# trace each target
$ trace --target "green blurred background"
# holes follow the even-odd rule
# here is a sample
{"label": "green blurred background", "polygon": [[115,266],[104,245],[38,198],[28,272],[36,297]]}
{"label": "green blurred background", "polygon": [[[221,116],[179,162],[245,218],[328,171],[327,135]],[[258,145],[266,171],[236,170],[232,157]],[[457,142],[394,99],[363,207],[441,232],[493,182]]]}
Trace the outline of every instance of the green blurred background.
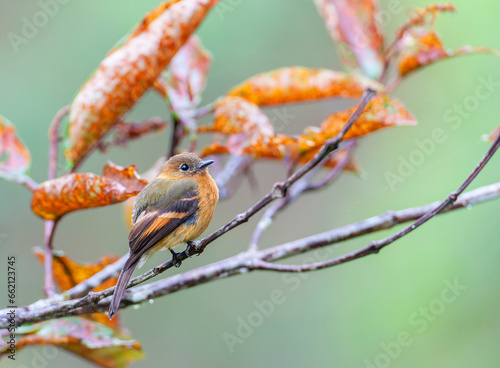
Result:
{"label": "green blurred background", "polygon": [[[121,313],[124,323],[141,343],[147,357],[133,366],[264,367],[286,366],[345,367],[443,367],[497,366],[499,359],[500,310],[498,216],[499,202],[494,201],[441,216],[376,255],[345,265],[297,277],[263,271],[214,282],[160,298],[138,309],[128,308]],[[261,246],[270,246],[354,222],[386,211],[407,208],[442,199],[465,179],[488,147],[481,137],[498,125],[499,85],[473,108],[467,109],[458,128],[445,115],[474,95],[481,78],[500,81],[499,60],[486,54],[441,62],[408,77],[394,93],[418,119],[419,126],[385,130],[364,138],[355,155],[364,169],[361,176],[346,174],[327,189],[303,197],[278,218],[264,237]],[[3,0],[0,13],[0,113],[12,121],[33,156],[32,176],[38,182],[45,180],[47,168],[47,128],[56,111],[67,103],[117,40],[130,30],[158,1],[67,1],[38,33],[15,52],[7,37],[9,32],[20,34],[24,16],[30,18],[41,8],[37,1],[26,2]],[[210,102],[250,75],[283,66],[299,65],[340,69],[338,57],[312,1],[223,0],[229,11],[213,11],[198,31],[205,45],[215,55],[203,101]],[[18,254],[18,301],[21,306],[42,298],[42,268],[30,249],[43,243],[43,222],[30,211],[30,193],[22,186],[0,181],[2,210],[0,214],[1,254],[0,269],[4,272],[7,254]],[[125,254],[128,231],[123,222],[121,204],[67,215],[55,236],[55,246],[77,261],[95,261],[104,253]],[[498,21],[500,2],[456,0],[457,14],[439,16],[436,27],[449,49],[466,44],[500,48]],[[135,164],[142,173],[165,151],[170,134],[169,130],[131,144],[125,149],[112,149],[106,154],[95,153],[80,170],[100,173],[106,159],[121,165]],[[260,186],[252,190],[247,180],[231,200],[220,202],[209,230],[214,230],[258,200],[275,181],[285,178],[282,162],[259,162],[253,167]],[[225,258],[245,250],[258,216],[211,245],[205,253],[160,277],[164,277]],[[444,129],[447,137],[404,182],[391,191],[383,173],[396,172],[402,156],[407,159],[418,147],[414,140],[429,139],[436,128]],[[353,101],[329,101],[290,107],[285,110],[295,116],[282,132],[297,133],[305,126],[318,124],[328,113],[352,105]],[[240,318],[246,320],[258,310],[255,304],[269,299],[274,289],[282,291],[285,300],[246,337],[231,350],[223,340],[226,333],[236,336]],[[406,20],[406,8],[426,5],[426,1],[381,1],[387,38],[391,41],[395,28]],[[129,115],[137,120],[156,115],[169,117],[162,99],[149,93]],[[61,350],[44,367],[91,367],[88,362]],[[3,358],[3,367],[31,367],[43,349],[31,348],[18,352],[15,363]],[[394,229],[356,239],[336,247],[333,254],[341,254],[393,233]],[[496,156],[470,188],[499,181]],[[467,286],[452,303],[439,302],[447,281]],[[164,253],[154,256],[146,265],[147,270],[170,256]],[[401,332],[408,337],[406,346],[397,349],[394,344]],[[295,263],[304,262],[309,255],[302,255],[288,261]],[[428,307],[434,308],[427,318],[422,315]],[[393,357],[388,359],[384,348],[392,351]],[[7,294],[2,284],[0,301]],[[267,109],[271,117],[277,112]]]}

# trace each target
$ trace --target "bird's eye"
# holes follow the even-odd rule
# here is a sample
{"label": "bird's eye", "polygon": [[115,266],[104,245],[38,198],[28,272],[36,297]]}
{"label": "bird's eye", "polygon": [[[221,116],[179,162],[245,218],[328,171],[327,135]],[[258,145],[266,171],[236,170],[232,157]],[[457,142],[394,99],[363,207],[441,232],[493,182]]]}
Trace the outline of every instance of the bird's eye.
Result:
{"label": "bird's eye", "polygon": [[183,164],[180,168],[181,171],[187,171],[189,170],[189,166],[187,164]]}

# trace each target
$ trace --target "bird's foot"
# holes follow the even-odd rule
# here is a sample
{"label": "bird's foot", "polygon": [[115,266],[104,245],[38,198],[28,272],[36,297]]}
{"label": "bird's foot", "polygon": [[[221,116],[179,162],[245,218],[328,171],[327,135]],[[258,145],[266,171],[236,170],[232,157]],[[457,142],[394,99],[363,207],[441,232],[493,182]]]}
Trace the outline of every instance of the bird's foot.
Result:
{"label": "bird's foot", "polygon": [[[187,241],[187,246],[185,252],[186,254],[189,258],[193,257],[190,255],[192,249],[195,249],[195,246],[194,246],[192,241]],[[196,252],[196,255],[198,256],[202,253],[200,252]]]}
{"label": "bird's foot", "polygon": [[172,261],[175,267],[177,268],[181,266],[182,262],[179,258],[179,253],[176,252],[171,249],[170,250],[170,251],[172,255]]}

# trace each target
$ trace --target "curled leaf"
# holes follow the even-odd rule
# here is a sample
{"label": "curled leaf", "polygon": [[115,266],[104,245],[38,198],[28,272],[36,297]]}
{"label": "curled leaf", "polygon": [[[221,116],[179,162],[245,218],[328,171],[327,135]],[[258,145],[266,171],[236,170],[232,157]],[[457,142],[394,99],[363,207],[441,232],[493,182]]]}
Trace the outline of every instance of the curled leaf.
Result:
{"label": "curled leaf", "polygon": [[[369,134],[380,129],[392,126],[405,125],[416,125],[416,119],[409,113],[401,102],[395,98],[384,95],[376,95],[368,104],[358,119],[344,136],[344,140],[355,138]],[[299,151],[303,154],[308,151],[321,146],[328,139],[336,136],[355,111],[357,107],[352,108],[344,111],[334,113],[327,117],[321,124],[319,128],[313,127],[306,128],[299,139]]]}
{"label": "curled leaf", "polygon": [[101,63],[97,70],[83,86],[71,105],[70,118],[68,133],[68,147],[65,151],[66,158],[72,166],[82,160],[121,116],[129,110],[155,82],[177,52],[195,30],[217,0],[179,0],[168,3],[162,3],[145,18],[123,45],[111,51]]}
{"label": "curled leaf", "polygon": [[91,173],[74,173],[65,175],[59,178],[47,181],[41,184],[33,193],[31,206],[33,211],[39,216],[45,219],[52,220],[56,220],[65,214],[73,211],[87,208],[104,206],[123,201],[130,197],[137,195],[147,183],[145,180],[139,178],[134,165],[126,168],[121,167],[109,162],[104,168],[102,177]]}
{"label": "curled leaf", "polygon": [[24,182],[30,167],[31,161],[30,153],[23,143],[19,138],[16,133],[15,127],[6,119],[0,115],[0,177],[10,181],[21,183]]}
{"label": "curled leaf", "polygon": [[465,46],[453,51],[444,49],[443,45],[437,34],[434,30],[428,30],[421,28],[414,28],[406,33],[398,44],[401,52],[398,62],[399,75],[404,76],[422,67],[447,58],[463,55],[482,53],[487,53],[500,56],[500,52],[484,47],[473,47]]}
{"label": "curled leaf", "polygon": [[310,69],[302,67],[287,67],[268,72],[255,75],[229,91],[228,96],[234,96],[243,98],[259,106],[280,104],[314,100],[334,97],[349,98],[357,98],[361,96],[366,88],[370,87],[376,90],[383,90],[383,86],[372,80],[357,74],[350,74],[324,69]]}
{"label": "curled leaf", "polygon": [[383,32],[377,20],[379,11],[378,2],[375,0],[314,0],[319,11],[324,20],[330,36],[338,47],[343,63],[347,68],[357,70],[361,69],[364,74],[374,79],[378,79],[381,75],[384,67],[384,45]]}
{"label": "curled leaf", "polygon": [[214,121],[213,126],[200,126],[198,132],[216,132],[224,134],[244,134],[250,137],[256,134],[267,136],[274,135],[274,130],[268,118],[257,105],[240,97],[225,96],[215,104]]}

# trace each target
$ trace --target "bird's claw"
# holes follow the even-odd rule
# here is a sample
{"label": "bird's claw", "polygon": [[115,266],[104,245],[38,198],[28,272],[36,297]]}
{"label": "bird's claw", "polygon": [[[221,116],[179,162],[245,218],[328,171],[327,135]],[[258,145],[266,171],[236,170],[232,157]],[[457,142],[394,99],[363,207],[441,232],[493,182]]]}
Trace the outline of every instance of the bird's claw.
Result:
{"label": "bird's claw", "polygon": [[177,268],[181,266],[182,262],[179,258],[179,253],[176,252],[171,249],[170,250],[170,251],[172,255],[172,261],[175,267]]}
{"label": "bird's claw", "polygon": [[[192,241],[188,241],[187,243],[187,247],[185,251],[185,252],[189,259],[190,258],[192,257],[190,253],[191,253],[191,249],[196,249],[196,247],[194,246]],[[202,252],[196,251],[196,256],[199,256],[201,253]]]}

